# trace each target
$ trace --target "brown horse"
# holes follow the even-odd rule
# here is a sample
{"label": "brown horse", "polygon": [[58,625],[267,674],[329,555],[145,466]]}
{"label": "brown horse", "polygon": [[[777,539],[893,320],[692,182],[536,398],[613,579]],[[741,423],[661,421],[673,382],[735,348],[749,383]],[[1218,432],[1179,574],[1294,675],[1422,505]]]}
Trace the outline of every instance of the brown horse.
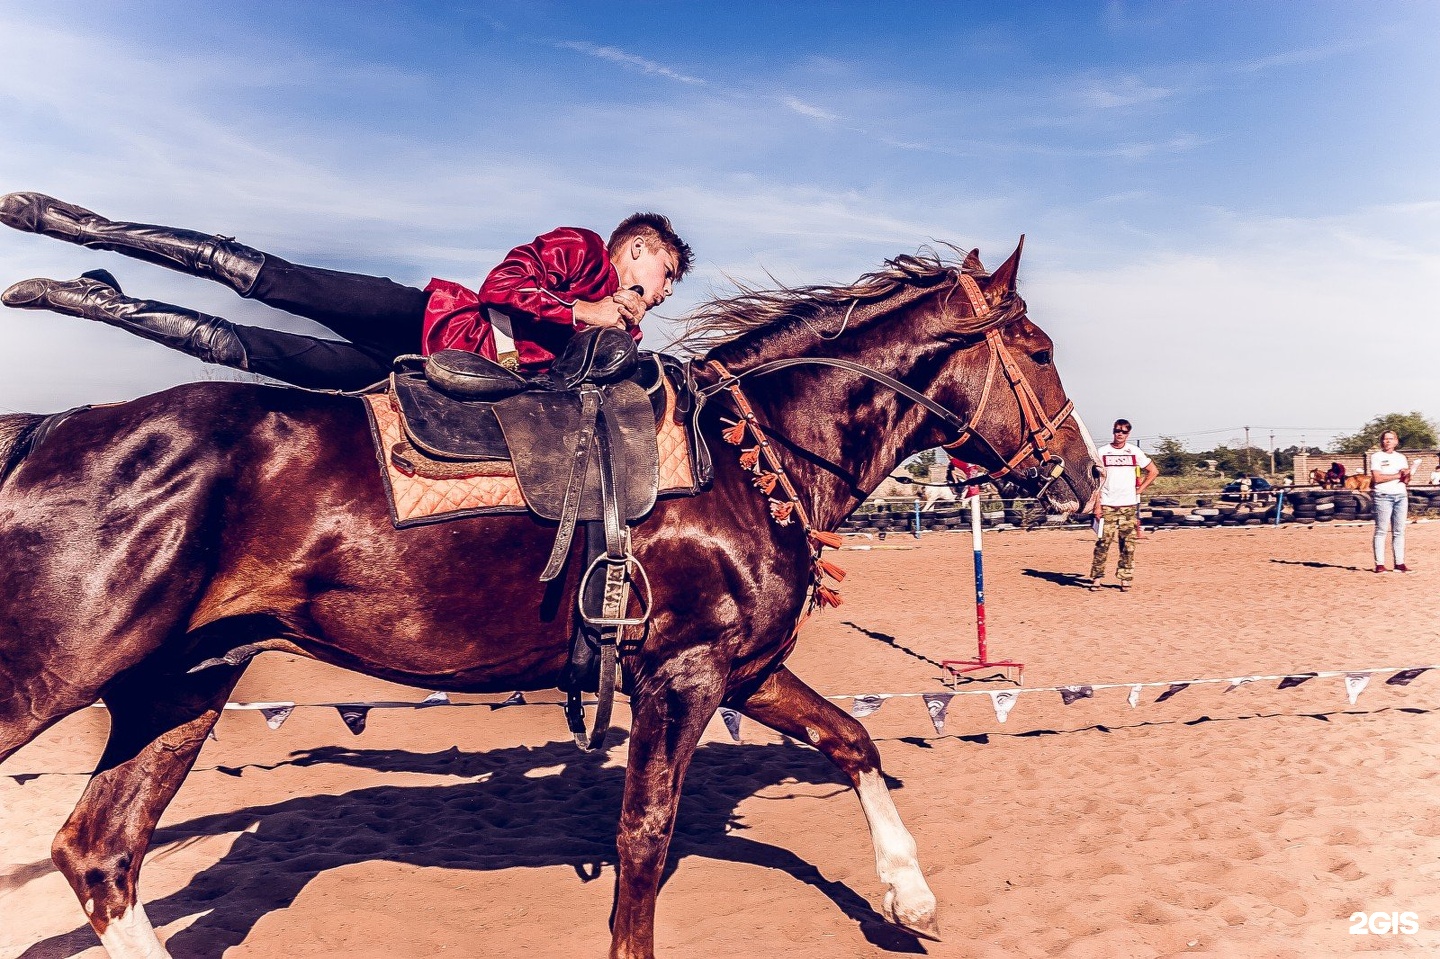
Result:
{"label": "brown horse", "polygon": [[1325,489],[1356,488],[1347,486],[1346,469],[1336,461],[1328,470],[1323,471],[1315,467],[1310,472],[1311,483]]}
{"label": "brown horse", "polygon": [[[565,666],[579,574],[575,560],[560,581],[538,583],[555,527],[524,514],[394,530],[362,407],[356,399],[240,384],[203,383],[73,415],[37,441],[38,416],[0,419],[0,762],[67,714],[103,699],[112,716],[109,742],[81,800],[51,849],[112,959],[167,956],[136,897],[140,868],[157,821],[184,779],[245,665],[190,670],[206,659],[257,641],[414,687],[477,693],[553,687]],[[618,831],[611,956],[651,957],[654,911],[683,778],[708,718],[723,704],[819,749],[851,779],[871,828],[887,918],[919,935],[936,936],[935,902],[881,774],[878,752],[861,725],[783,667],[816,584],[816,549],[800,522],[781,525],[722,435],[742,387],[816,532],[832,531],[907,455],[953,440],[964,459],[1010,474],[1061,512],[1077,509],[1093,491],[1092,464],[1053,365],[1051,339],[1029,321],[1014,287],[1020,249],[993,276],[973,258],[960,269],[932,257],[900,257],[853,285],[746,294],[701,310],[700,329],[711,348],[695,375],[715,396],[702,412],[702,429],[716,455],[714,485],[695,498],[663,500],[636,534],[635,551],[655,588],[650,628],[622,652],[633,723]]]}

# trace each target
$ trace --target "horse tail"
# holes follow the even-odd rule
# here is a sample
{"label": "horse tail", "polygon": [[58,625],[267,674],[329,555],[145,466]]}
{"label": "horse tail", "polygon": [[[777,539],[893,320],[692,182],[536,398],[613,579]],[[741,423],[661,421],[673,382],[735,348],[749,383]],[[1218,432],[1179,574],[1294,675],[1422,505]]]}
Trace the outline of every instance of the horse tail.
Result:
{"label": "horse tail", "polygon": [[39,426],[49,418],[43,415],[18,413],[0,416],[0,484],[4,481],[20,464],[33,446]]}

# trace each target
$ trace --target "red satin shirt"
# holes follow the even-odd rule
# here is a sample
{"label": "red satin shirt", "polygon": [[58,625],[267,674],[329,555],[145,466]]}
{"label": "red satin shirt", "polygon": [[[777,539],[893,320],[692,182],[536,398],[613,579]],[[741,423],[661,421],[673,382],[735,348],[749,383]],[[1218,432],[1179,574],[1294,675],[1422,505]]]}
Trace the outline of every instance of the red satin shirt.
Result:
{"label": "red satin shirt", "polygon": [[[573,304],[578,300],[596,302],[616,292],[620,282],[603,240],[596,232],[563,226],[514,249],[488,274],[477,293],[448,280],[432,279],[425,291],[430,294],[423,323],[422,351],[426,356],[443,349],[462,349],[497,359],[493,332],[486,311],[492,307],[510,316],[522,370],[533,373],[545,370],[581,325],[574,320]],[[638,343],[641,335],[638,327],[631,332]]]}

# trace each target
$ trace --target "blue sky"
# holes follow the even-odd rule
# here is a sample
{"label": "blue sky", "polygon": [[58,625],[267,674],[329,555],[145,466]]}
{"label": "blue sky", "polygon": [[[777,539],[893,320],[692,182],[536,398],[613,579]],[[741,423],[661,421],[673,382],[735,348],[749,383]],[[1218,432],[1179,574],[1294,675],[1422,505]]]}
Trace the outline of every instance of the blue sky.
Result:
{"label": "blue sky", "polygon": [[[659,313],[672,318],[736,280],[753,284],[849,281],[890,256],[936,241],[978,247],[993,267],[1027,234],[1020,284],[1035,320],[1053,335],[1066,387],[1093,428],[1126,415],[1144,439],[1177,434],[1195,450],[1239,439],[1246,424],[1260,443],[1324,442],[1382,412],[1415,410],[1440,418],[1440,339],[1434,319],[1440,292],[1440,3],[649,3],[196,3],[0,0],[0,192],[40,189],[112,216],[222,232],[289,259],[423,283],[433,275],[474,283],[508,248],[560,223],[607,230],[636,208],[666,211],[697,253],[697,268]],[[0,409],[44,410],[131,397],[216,371],[121,332],[67,317],[0,312]],[[256,324],[315,330],[210,284],[133,261],[7,230],[0,232],[0,283],[107,266],[133,292]],[[669,325],[652,317],[647,345],[662,345]]]}

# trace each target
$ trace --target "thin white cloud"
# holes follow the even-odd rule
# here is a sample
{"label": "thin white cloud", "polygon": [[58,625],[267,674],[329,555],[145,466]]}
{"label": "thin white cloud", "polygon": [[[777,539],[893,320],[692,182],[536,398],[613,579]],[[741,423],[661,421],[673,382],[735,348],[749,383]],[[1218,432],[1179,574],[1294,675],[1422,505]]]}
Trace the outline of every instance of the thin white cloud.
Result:
{"label": "thin white cloud", "polygon": [[1339,43],[1290,50],[1233,64],[1229,67],[1233,72],[1242,74],[1264,72],[1272,69],[1319,62],[1343,55],[1349,55],[1374,44],[1377,40],[1371,39],[1354,39]]}
{"label": "thin white cloud", "polygon": [[987,141],[974,140],[958,145],[935,144],[916,140],[901,140],[887,136],[876,137],[877,142],[904,151],[929,153],[960,158],[992,158],[998,155],[1025,155],[1082,158],[1109,158],[1142,159],[1158,155],[1189,152],[1201,148],[1211,141],[1193,134],[1177,134],[1167,138],[1149,141],[1124,141],[1112,145],[1070,146],[1037,140]]}
{"label": "thin white cloud", "polygon": [[688,75],[658,63],[611,46],[603,46],[583,41],[560,41],[556,46],[634,69],[646,74],[661,76],[686,84],[703,85],[707,82],[700,78]]}
{"label": "thin white cloud", "polygon": [[1153,103],[1174,97],[1178,91],[1172,88],[1153,85],[1132,75],[1104,80],[1096,79],[1082,85],[1075,93],[1075,97],[1083,107],[1102,110],[1109,110]]}
{"label": "thin white cloud", "polygon": [[804,116],[823,121],[835,121],[840,119],[839,115],[803,101],[793,96],[785,96],[780,101],[791,110]]}
{"label": "thin white cloud", "polygon": [[1193,151],[1211,142],[1197,135],[1185,133],[1160,140],[1117,144],[1113,147],[1096,151],[1090,154],[1096,156],[1110,156],[1135,160],[1163,154],[1175,154]]}

